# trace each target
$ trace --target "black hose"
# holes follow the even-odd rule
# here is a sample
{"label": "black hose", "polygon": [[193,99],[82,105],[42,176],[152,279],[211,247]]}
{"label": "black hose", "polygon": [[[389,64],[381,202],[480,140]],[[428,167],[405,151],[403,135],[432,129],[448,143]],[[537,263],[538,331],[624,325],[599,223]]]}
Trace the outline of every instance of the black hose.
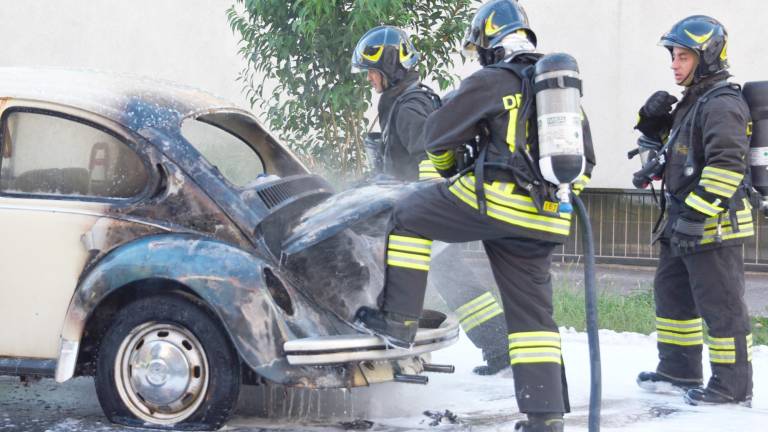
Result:
{"label": "black hose", "polygon": [[601,394],[601,366],[598,327],[597,297],[595,275],[595,256],[592,229],[585,205],[578,196],[572,195],[576,210],[583,241],[584,267],[585,273],[585,298],[586,320],[590,360],[590,377],[591,381],[588,426],[589,432],[598,432],[600,428]]}

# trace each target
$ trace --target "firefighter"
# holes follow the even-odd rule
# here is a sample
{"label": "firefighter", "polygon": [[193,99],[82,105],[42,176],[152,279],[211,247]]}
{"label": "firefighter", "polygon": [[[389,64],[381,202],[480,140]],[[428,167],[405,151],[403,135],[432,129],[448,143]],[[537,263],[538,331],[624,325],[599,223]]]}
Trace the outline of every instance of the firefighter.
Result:
{"label": "firefighter", "polygon": [[[422,140],[423,127],[427,116],[440,106],[439,97],[428,87],[420,82],[418,73],[415,68],[420,56],[403,30],[389,26],[381,26],[370,30],[359,41],[353,54],[352,67],[354,72],[367,72],[367,79],[375,91],[380,94],[378,109],[383,138],[375,150],[380,154],[369,156],[382,164],[373,170],[404,181],[440,179],[439,175],[427,157]],[[482,350],[486,364],[474,368],[474,372],[481,375],[493,374],[510,365],[506,344],[506,325],[501,307],[491,292],[483,288],[477,275],[466,261],[460,244],[442,248],[435,256],[434,267],[443,269],[443,274],[435,274],[434,283],[440,294],[450,308],[456,312],[462,327],[472,342]],[[449,272],[451,277],[442,277]]]}
{"label": "firefighter", "polygon": [[[482,147],[473,171],[463,172],[455,182],[445,182],[414,192],[397,204],[393,213],[393,227],[388,238],[386,279],[380,309],[362,308],[358,311],[356,324],[397,346],[408,347],[413,342],[422,308],[430,259],[430,247],[433,239],[450,243],[482,240],[500,291],[509,334],[507,339],[518,407],[529,419],[516,424],[516,431],[563,431],[563,415],[569,408],[558,328],[552,316],[551,258],[554,247],[564,242],[570,231],[570,214],[558,212],[558,204],[551,201],[554,187],[541,180],[541,173],[525,162],[537,159],[538,143],[534,110],[524,109],[533,98],[528,81],[524,81],[501,63],[522,71],[535,63],[540,55],[535,54],[536,37],[521,6],[512,0],[492,0],[478,9],[464,42],[465,50],[477,55],[483,68],[462,81],[455,95],[426,120],[424,141],[429,158],[440,173],[447,177],[455,174],[455,149],[478,134],[482,136]],[[584,120],[583,129],[587,167],[585,175],[572,185],[575,191],[582,190],[595,164],[588,125]]]}
{"label": "firefighter", "polygon": [[[637,378],[638,384],[645,389],[657,391],[672,389],[684,393],[685,400],[691,404],[750,403],[752,395],[752,371],[751,362],[752,338],[749,319],[744,299],[743,241],[754,234],[751,207],[746,196],[747,153],[749,148],[750,113],[738,86],[728,83],[727,33],[723,25],[713,18],[698,15],[683,19],[662,36],[660,44],[670,51],[675,82],[684,88],[682,100],[672,109],[677,99],[665,92],[656,92],[641,109],[637,128],[648,138],[663,144],[660,151],[666,161],[658,171],[663,179],[665,216],[655,233],[661,249],[654,284],[659,362],[655,372],[641,372]],[[703,389],[702,352],[704,342],[708,345],[712,376]],[[704,338],[703,323],[707,323],[708,337]]]}

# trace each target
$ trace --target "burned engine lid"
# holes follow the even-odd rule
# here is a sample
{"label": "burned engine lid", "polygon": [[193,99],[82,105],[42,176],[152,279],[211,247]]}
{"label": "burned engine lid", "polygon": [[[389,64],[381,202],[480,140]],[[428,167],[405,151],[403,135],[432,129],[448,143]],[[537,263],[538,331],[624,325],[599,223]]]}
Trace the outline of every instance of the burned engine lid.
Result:
{"label": "burned engine lid", "polygon": [[337,234],[346,229],[360,224],[360,230],[366,230],[364,222],[391,210],[397,200],[418,189],[428,186],[428,183],[391,183],[387,184],[376,184],[348,190],[337,194],[305,212],[299,219],[297,224],[289,230],[288,234],[282,244],[282,254],[291,255],[313,246]]}
{"label": "burned engine lid", "polygon": [[384,276],[384,250],[391,211],[396,201],[411,192],[428,185],[399,183],[386,185],[371,185],[342,192],[307,211],[300,217],[283,242],[281,265],[296,287],[325,309],[330,311],[343,320],[350,321],[360,306],[376,306],[376,300],[383,286]]}

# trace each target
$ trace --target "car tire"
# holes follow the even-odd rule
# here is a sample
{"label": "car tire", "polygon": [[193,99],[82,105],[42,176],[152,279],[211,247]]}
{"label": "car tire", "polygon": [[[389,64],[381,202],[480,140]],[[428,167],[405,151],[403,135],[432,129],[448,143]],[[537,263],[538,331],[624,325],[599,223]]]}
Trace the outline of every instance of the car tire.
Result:
{"label": "car tire", "polygon": [[116,314],[99,347],[95,380],[97,395],[105,415],[114,423],[137,427],[149,427],[159,429],[216,430],[226,422],[237,404],[241,381],[241,362],[224,329],[212,315],[195,301],[181,296],[163,295],[141,299],[128,304]]}

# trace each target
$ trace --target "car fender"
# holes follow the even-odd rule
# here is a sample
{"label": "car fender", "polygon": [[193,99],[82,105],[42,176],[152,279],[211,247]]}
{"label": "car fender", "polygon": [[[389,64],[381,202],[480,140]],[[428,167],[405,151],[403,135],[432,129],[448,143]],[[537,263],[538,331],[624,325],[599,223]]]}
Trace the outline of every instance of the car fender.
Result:
{"label": "car fender", "polygon": [[71,300],[62,329],[56,376],[57,382],[64,382],[74,376],[80,345],[87,321],[103,300],[113,293],[136,282],[149,279],[162,279],[175,281],[184,285],[205,302],[221,321],[244,362],[254,369],[279,358],[288,331],[281,317],[282,313],[275,304],[266,286],[263,270],[269,266],[263,259],[239,248],[219,241],[189,234],[165,234],[144,237],[126,244],[112,251],[84,273]]}

